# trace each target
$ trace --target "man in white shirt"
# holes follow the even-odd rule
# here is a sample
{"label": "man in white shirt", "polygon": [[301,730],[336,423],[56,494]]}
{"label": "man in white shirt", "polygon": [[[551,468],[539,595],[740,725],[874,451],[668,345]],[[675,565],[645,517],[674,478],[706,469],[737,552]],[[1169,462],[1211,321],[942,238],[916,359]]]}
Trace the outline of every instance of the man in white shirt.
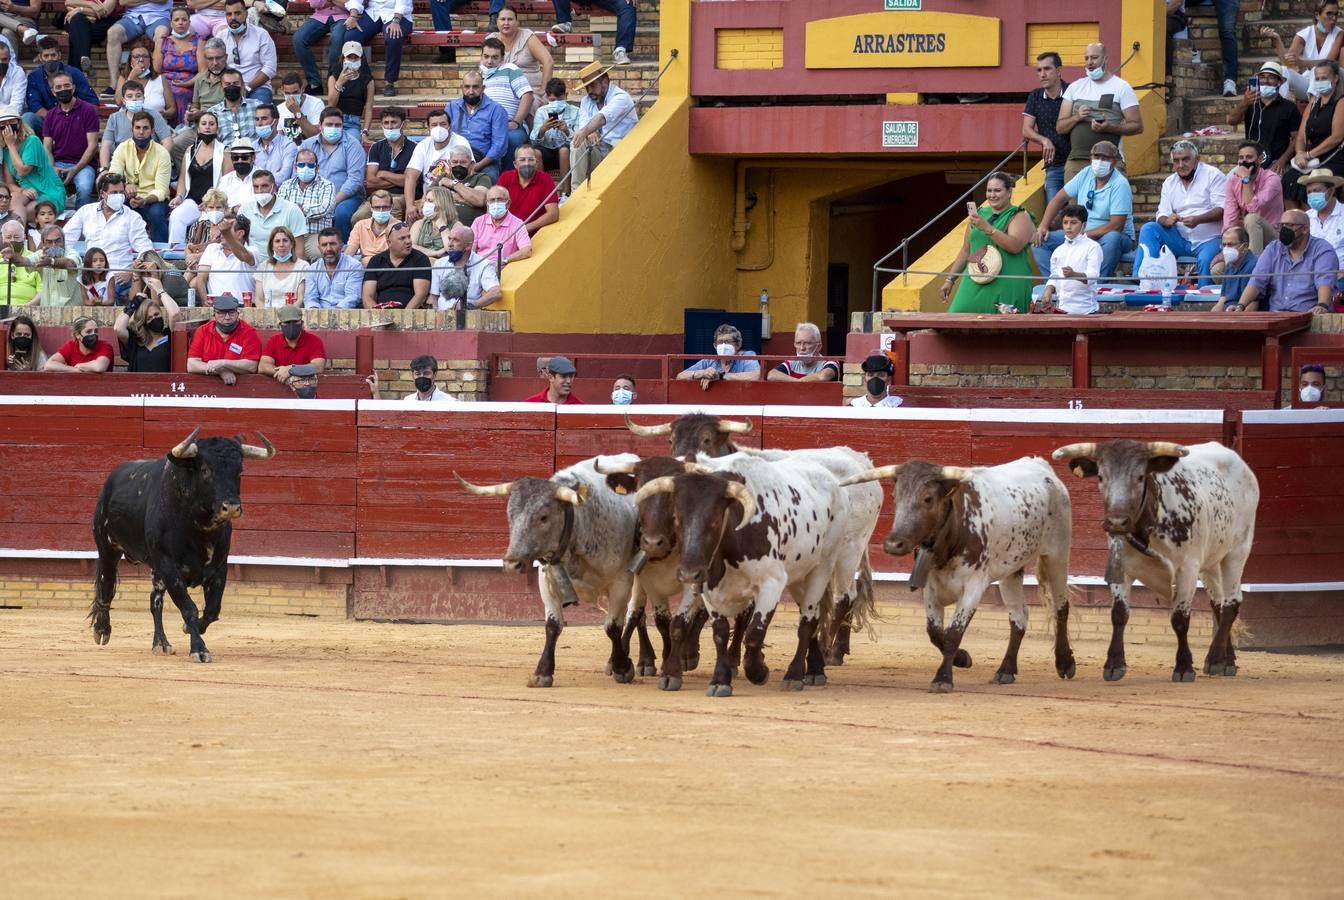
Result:
{"label": "man in white shirt", "polygon": [[[348,0],[346,5],[349,15],[345,22],[345,40],[367,45],[374,35],[383,34],[385,50],[384,87],[383,95],[389,97],[398,95],[394,84],[398,81],[404,42],[408,40],[412,32],[412,0]],[[333,39],[332,46],[336,46],[338,42]]]}
{"label": "man in white shirt", "polygon": [[1065,90],[1056,125],[1056,132],[1069,138],[1070,148],[1063,179],[1066,184],[1089,165],[1092,145],[1101,140],[1111,140],[1120,151],[1119,170],[1124,173],[1122,136],[1141,134],[1143,127],[1137,95],[1127,82],[1107,71],[1108,55],[1104,44],[1097,43],[1086,46],[1084,53],[1085,77],[1072,81]]}
{"label": "man in white shirt", "polygon": [[230,294],[243,302],[255,292],[256,257],[248,246],[250,223],[245,217],[229,214],[220,224],[221,241],[207,246],[198,263],[198,273],[193,281],[199,299],[204,302],[205,298]]}
{"label": "man in white shirt", "polygon": [[1344,177],[1336,176],[1329,168],[1319,168],[1301,177],[1298,183],[1306,189],[1308,206],[1307,212],[1311,235],[1328,241],[1342,260],[1344,260],[1344,205],[1339,202],[1337,194],[1339,188],[1344,185]]}
{"label": "man in white shirt", "polygon": [[609,75],[611,67],[596,62],[587,66],[579,73],[580,85],[586,95],[580,103],[580,125],[571,140],[571,191],[585,180],[592,171],[636,124],[637,116],[632,98],[626,91],[610,82]]}
{"label": "man in white shirt", "polygon": [[1140,231],[1133,271],[1138,274],[1146,255],[1158,255],[1162,246],[1167,246],[1176,257],[1195,255],[1200,287],[1211,284],[1210,265],[1221,250],[1220,239],[1227,177],[1215,167],[1201,161],[1195,143],[1182,139],[1173,145],[1170,153],[1173,172],[1163,183],[1156,221],[1144,224]]}
{"label": "man in white shirt", "polygon": [[893,408],[902,405],[902,398],[889,393],[890,383],[894,370],[894,363],[883,353],[874,353],[865,359],[861,366],[865,379],[865,394],[851,399],[850,406],[857,408],[867,408],[880,407]]}
{"label": "man in white shirt", "polygon": [[[416,390],[404,396],[402,400],[406,402],[460,402],[457,398],[439,389],[433,381],[437,371],[437,360],[434,356],[426,354],[412,359],[410,367]],[[370,388],[372,399],[376,400],[381,399],[377,372],[376,371],[365,380]]]}
{"label": "man in white shirt", "polygon": [[95,186],[99,199],[80,208],[63,226],[67,246],[83,239],[89,247],[100,247],[107,256],[112,281],[119,299],[130,286],[130,266],[134,258],[144,251],[153,249],[143,219],[126,207],[126,178],[120,173],[107,172],[99,177]]}
{"label": "man in white shirt", "polygon": [[536,98],[528,78],[517,66],[504,62],[505,47],[500,39],[488,36],[482,44],[479,68],[483,79],[483,88],[486,96],[503,107],[508,115],[508,148],[501,166],[505,169],[512,168],[514,151],[529,138],[529,125]]}
{"label": "man in white shirt", "polygon": [[229,147],[230,158],[233,168],[221,176],[216,187],[227,195],[229,208],[236,211],[242,205],[254,199],[252,180],[255,163],[255,146],[252,139],[241,137],[235,139]]}
{"label": "man in white shirt", "polygon": [[13,61],[13,55],[8,43],[0,43],[0,67],[3,67],[4,75],[0,82],[0,108],[14,108],[22,111],[26,108],[27,96],[27,77],[21,65]]}
{"label": "man in white shirt", "polygon": [[320,116],[326,105],[323,98],[306,94],[303,89],[303,78],[297,73],[292,72],[285,75],[282,81],[282,94],[281,101],[277,106],[281,129],[287,137],[297,145],[320,132]]}
{"label": "man in white shirt", "polygon": [[1072,204],[1063,209],[1062,220],[1065,241],[1052,252],[1049,275],[1038,312],[1052,312],[1056,308],[1068,314],[1085,315],[1097,312],[1096,284],[1100,273],[1103,255],[1100,244],[1089,237],[1085,229],[1088,213],[1083,206]]}
{"label": "man in white shirt", "polygon": [[419,204],[415,202],[451,168],[447,158],[453,149],[459,147],[467,151],[469,159],[473,150],[466,138],[450,130],[449,117],[445,109],[439,108],[430,111],[426,118],[428,137],[417,143],[405,170],[405,181],[403,192],[408,222],[414,222],[419,216]]}

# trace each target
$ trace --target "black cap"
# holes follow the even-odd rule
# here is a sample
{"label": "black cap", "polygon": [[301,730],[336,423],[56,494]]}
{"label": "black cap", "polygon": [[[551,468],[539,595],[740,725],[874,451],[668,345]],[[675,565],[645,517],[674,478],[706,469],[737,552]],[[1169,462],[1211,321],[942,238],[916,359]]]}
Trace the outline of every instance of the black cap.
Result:
{"label": "black cap", "polygon": [[890,373],[894,372],[894,365],[886,355],[878,353],[871,355],[864,360],[861,366],[863,372],[875,373],[879,372]]}
{"label": "black cap", "polygon": [[225,311],[236,310],[240,308],[240,304],[237,298],[231,294],[227,293],[217,296],[213,304],[213,309],[219,311]]}
{"label": "black cap", "polygon": [[319,373],[317,368],[310,364],[294,364],[289,367],[289,376],[292,378],[309,378],[318,376]]}
{"label": "black cap", "polygon": [[564,356],[555,356],[550,358],[547,367],[548,371],[557,375],[572,375],[576,373],[576,368],[572,361]]}

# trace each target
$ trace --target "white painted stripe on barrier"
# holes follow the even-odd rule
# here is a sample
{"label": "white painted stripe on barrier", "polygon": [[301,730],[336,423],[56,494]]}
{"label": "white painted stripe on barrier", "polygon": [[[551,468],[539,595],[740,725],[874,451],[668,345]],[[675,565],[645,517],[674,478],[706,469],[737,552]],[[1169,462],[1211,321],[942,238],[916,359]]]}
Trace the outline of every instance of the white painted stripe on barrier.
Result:
{"label": "white painted stripe on barrier", "polygon": [[288,566],[326,568],[348,568],[348,560],[335,558],[286,557],[276,556],[246,555],[238,555],[230,554],[229,563],[235,565]]}
{"label": "white painted stripe on barrier", "polygon": [[915,408],[897,407],[857,408],[849,406],[835,407],[801,406],[768,406],[763,408],[763,415],[768,416],[805,419],[818,419],[936,421],[949,421],[958,422],[970,420],[970,410],[953,408]]}
{"label": "white painted stripe on barrier", "polygon": [[[873,581],[899,583],[907,582],[910,577],[909,573],[889,572],[883,572],[873,571]],[[1068,584],[1078,585],[1099,586],[1105,585],[1105,580],[1102,576],[1069,575]],[[1034,575],[1024,575],[1024,585],[1034,585],[1038,584]]]}
{"label": "white painted stripe on barrier", "polygon": [[1318,410],[1300,409],[1282,409],[1278,410],[1245,410],[1242,418],[1243,424],[1315,424],[1344,423],[1344,409],[1322,409]]}
{"label": "white painted stripe on barrier", "polygon": [[561,405],[554,407],[558,415],[610,414],[653,415],[666,422],[671,417],[687,414],[698,413],[736,419],[764,416],[767,407],[752,405],[676,404],[645,404],[628,405],[590,404]]}
{"label": "white painted stripe on barrier", "polygon": [[433,567],[490,568],[502,568],[503,563],[502,559],[415,558],[351,558],[345,561],[348,566],[400,566]]}
{"label": "white painted stripe on barrier", "polygon": [[402,399],[390,400],[358,400],[359,410],[398,412],[426,412],[452,414],[458,413],[505,412],[549,412],[555,408],[547,404],[520,402],[431,402],[406,401]]}
{"label": "white painted stripe on barrier", "polygon": [[1252,593],[1262,593],[1277,592],[1344,591],[1344,582],[1286,583],[1267,583],[1243,584],[1242,588],[1243,592]]}
{"label": "white painted stripe on barrier", "polygon": [[969,410],[971,421],[984,422],[1050,423],[1078,425],[1127,424],[1222,424],[1224,412],[1220,409],[1197,410],[1171,409],[1009,409],[976,408]]}
{"label": "white painted stripe on barrier", "polygon": [[146,398],[131,397],[26,395],[0,395],[0,405],[69,406],[109,406],[142,407]]}
{"label": "white painted stripe on barrier", "polygon": [[356,411],[356,400],[304,400],[296,398],[284,399],[229,397],[178,397],[167,396],[142,398],[146,408],[260,409],[291,410]]}
{"label": "white painted stripe on barrier", "polygon": [[98,553],[94,550],[83,551],[77,550],[22,549],[0,548],[0,558],[37,559],[97,559]]}

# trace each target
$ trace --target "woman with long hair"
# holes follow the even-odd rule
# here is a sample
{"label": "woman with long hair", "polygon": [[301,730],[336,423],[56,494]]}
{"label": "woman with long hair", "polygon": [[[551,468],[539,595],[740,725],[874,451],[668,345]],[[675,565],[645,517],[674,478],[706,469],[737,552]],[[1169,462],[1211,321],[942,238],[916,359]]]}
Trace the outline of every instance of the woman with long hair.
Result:
{"label": "woman with long hair", "polygon": [[444,232],[459,221],[452,194],[447,188],[433,187],[427,192],[421,206],[421,217],[414,226],[413,246],[432,260],[445,256]]}
{"label": "woman with long hair", "polygon": [[168,264],[158,252],[151,249],[143,252],[137,256],[132,265],[132,279],[129,291],[131,296],[138,294],[149,294],[152,283],[157,282],[162,290],[166,290],[178,305],[186,305],[188,286],[180,271]]}
{"label": "woman with long hair", "polygon": [[[159,113],[166,122],[175,122],[178,114],[175,97],[170,84],[156,68],[154,62],[154,54],[149,46],[141,44],[131,48],[127,63],[118,74],[115,92],[115,102],[120,106],[124,104],[123,89],[128,80],[140,83],[144,89],[143,110]],[[127,108],[130,113],[139,111]]]}
{"label": "woman with long hair", "polygon": [[[291,231],[286,226],[277,226],[272,230],[267,246],[267,255],[256,270],[256,289],[259,294],[258,306],[281,307],[291,302],[302,307],[304,300],[305,268],[295,254],[297,243]],[[286,294],[294,294],[293,300],[287,299]]]}
{"label": "woman with long hair", "polygon": [[505,46],[503,63],[514,65],[523,72],[532,88],[537,102],[544,97],[544,86],[551,77],[554,65],[551,53],[540,37],[530,29],[519,26],[518,12],[506,4],[498,12],[496,22],[498,30],[490,35],[499,39]]}
{"label": "woman with long hair", "polygon": [[180,314],[180,307],[158,278],[149,275],[145,280],[145,291],[133,291],[131,302],[120,312],[113,326],[119,342],[122,356],[127,362],[129,372],[171,372],[171,354],[169,337],[173,323]]}
{"label": "woman with long hair", "polygon": [[180,119],[184,119],[186,111],[192,100],[194,81],[201,68],[199,53],[202,40],[190,27],[190,10],[185,7],[175,7],[170,16],[170,33],[162,38],[154,50],[153,65],[154,70],[161,73],[170,90],[173,103]]}
{"label": "woman with long hair", "polygon": [[11,210],[22,222],[28,222],[28,208],[40,200],[50,200],[59,214],[65,210],[65,186],[42,142],[20,117],[16,108],[5,112],[6,118],[0,119],[0,137],[3,141],[3,162],[5,183],[9,186],[11,195]]}
{"label": "woman with long hair", "polygon": [[115,294],[110,290],[108,269],[109,265],[107,255],[101,248],[89,247],[83,256],[80,277],[80,281],[84,297],[83,306],[113,306]]}
{"label": "woman with long hair", "polygon": [[47,357],[39,344],[35,322],[28,316],[20,314],[11,319],[6,341],[6,369],[10,371],[40,371],[46,365]]}
{"label": "woman with long hair", "polygon": [[66,373],[103,373],[111,368],[114,357],[113,347],[108,342],[100,340],[98,336],[99,322],[94,316],[79,316],[72,324],[73,339],[65,343],[49,358],[44,366],[44,371]]}

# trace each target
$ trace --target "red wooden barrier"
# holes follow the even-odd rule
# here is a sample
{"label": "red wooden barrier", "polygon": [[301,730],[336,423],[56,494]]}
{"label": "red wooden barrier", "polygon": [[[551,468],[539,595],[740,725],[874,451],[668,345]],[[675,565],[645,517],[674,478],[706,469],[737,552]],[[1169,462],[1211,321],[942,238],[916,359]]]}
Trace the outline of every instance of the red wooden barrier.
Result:
{"label": "red wooden barrier", "polygon": [[[295,399],[294,391],[270,378],[257,375],[239,377],[234,385],[225,385],[219,377],[178,373],[159,373],[145,374],[118,372],[95,374],[73,374],[14,372],[0,372],[0,396],[87,396],[110,397],[247,398]],[[322,399],[367,399],[370,395],[364,375],[322,375],[319,380],[319,394]]]}

